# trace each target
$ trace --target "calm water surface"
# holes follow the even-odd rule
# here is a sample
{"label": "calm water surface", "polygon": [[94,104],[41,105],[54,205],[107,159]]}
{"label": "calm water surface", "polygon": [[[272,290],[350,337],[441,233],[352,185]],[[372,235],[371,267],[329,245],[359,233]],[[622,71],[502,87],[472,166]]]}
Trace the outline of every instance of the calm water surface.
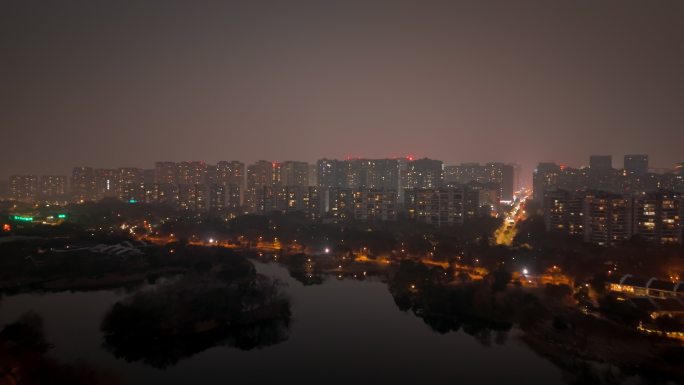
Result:
{"label": "calm water surface", "polygon": [[180,361],[174,366],[161,370],[140,362],[130,363],[115,357],[102,347],[103,335],[99,328],[103,317],[116,302],[132,294],[122,290],[107,290],[94,292],[43,294],[27,294],[5,297],[0,302],[0,327],[15,321],[25,312],[33,310],[43,318],[46,337],[55,346],[49,354],[65,363],[80,361],[117,374],[127,384],[187,384],[193,382],[205,384],[270,384],[274,382],[309,384],[340,384],[361,383],[384,384],[493,384],[518,383],[547,385],[563,383],[561,370],[523,345],[512,330],[505,344],[484,346],[473,337],[461,331],[447,334],[436,333],[418,317],[398,310],[385,284],[378,281],[328,280],[322,285],[304,286],[290,277],[286,269],[277,265],[254,263],[260,273],[280,279],[286,285],[283,289],[290,296],[292,304],[292,320],[288,339],[277,345],[245,351],[230,347],[215,347]]}

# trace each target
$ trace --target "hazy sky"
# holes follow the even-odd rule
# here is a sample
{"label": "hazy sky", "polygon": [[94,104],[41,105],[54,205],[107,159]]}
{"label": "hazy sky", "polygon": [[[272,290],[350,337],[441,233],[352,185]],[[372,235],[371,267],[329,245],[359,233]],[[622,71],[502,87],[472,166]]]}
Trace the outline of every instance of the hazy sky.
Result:
{"label": "hazy sky", "polygon": [[529,174],[537,162],[552,160],[573,165],[587,164],[590,153],[612,154],[618,167],[625,153],[649,153],[653,166],[665,167],[684,160],[684,0],[464,1],[293,1],[95,1],[0,1],[0,117],[1,147],[0,178],[13,173],[68,173],[73,165],[152,167],[155,160],[314,160],[321,157],[380,157],[410,155],[438,158],[449,164],[471,161],[521,162]]}

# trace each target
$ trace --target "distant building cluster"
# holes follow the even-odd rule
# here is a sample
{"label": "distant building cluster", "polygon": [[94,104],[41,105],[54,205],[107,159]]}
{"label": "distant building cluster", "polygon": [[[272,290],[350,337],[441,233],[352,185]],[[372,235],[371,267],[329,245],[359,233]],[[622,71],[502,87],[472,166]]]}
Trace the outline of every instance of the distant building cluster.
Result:
{"label": "distant building cluster", "polygon": [[612,156],[606,155],[590,156],[590,167],[574,168],[552,163],[540,163],[534,172],[533,179],[534,199],[541,202],[546,191],[551,191],[560,189],[570,191],[579,191],[596,190],[619,194],[633,195],[661,190],[684,192],[684,164],[680,164],[671,170],[652,170],[658,172],[650,172],[647,155],[626,155],[624,159],[624,169],[615,169],[612,165]]}
{"label": "distant building cluster", "polygon": [[187,213],[229,213],[304,212],[308,218],[320,218],[326,216],[364,220],[396,220],[402,211],[417,220],[438,225],[462,224],[466,219],[497,213],[502,201],[511,201],[519,179],[519,166],[500,163],[489,163],[482,165],[471,163],[445,167],[442,161],[433,159],[387,158],[383,159],[321,159],[314,164],[298,161],[273,162],[261,160],[247,166],[240,161],[223,161],[213,165],[198,161],[184,162],[156,162],[154,169],[124,167],[115,169],[101,169],[90,167],[74,167],[68,186],[66,176],[13,175],[10,179],[9,195],[11,199],[28,203],[45,202],[60,204],[71,202],[79,203],[114,198],[131,203],[150,203],[169,204]]}
{"label": "distant building cluster", "polygon": [[588,242],[604,245],[612,245],[635,237],[648,242],[661,244],[682,243],[684,208],[684,169],[679,166],[674,169],[659,173],[649,172],[647,155],[626,155],[624,161],[624,168],[619,170],[612,167],[612,158],[608,156],[591,156],[589,167],[579,169],[560,166],[552,163],[541,163],[533,175],[534,197],[542,206],[547,231],[558,231],[581,237]]}

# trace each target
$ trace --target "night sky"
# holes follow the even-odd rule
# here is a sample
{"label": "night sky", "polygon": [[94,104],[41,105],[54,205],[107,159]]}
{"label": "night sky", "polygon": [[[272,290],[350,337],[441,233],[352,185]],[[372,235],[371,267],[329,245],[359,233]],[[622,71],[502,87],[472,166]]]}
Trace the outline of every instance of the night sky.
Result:
{"label": "night sky", "polygon": [[618,168],[625,153],[649,153],[653,167],[668,167],[684,158],[684,0],[540,1],[294,1],[60,1],[0,0],[0,125],[3,160],[0,164],[0,178],[13,173],[69,173],[72,165],[153,167],[154,160],[315,160],[321,157],[359,157],[430,156],[451,164],[469,161],[520,162],[529,174],[538,161],[553,161],[579,166],[587,163],[589,154],[613,154]]}

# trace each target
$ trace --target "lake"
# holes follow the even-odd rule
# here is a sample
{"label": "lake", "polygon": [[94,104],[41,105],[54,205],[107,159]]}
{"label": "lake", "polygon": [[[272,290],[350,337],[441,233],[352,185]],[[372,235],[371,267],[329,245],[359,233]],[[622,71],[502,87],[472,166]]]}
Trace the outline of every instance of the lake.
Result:
{"label": "lake", "polygon": [[[24,294],[3,297],[0,303],[0,327],[17,320],[24,313],[31,310],[42,316],[46,338],[55,346],[48,354],[64,363],[83,362],[114,374],[127,384],[186,384],[190,383],[213,384],[271,384],[275,382],[306,384],[342,384],[359,383],[382,384],[497,384],[518,383],[547,385],[564,383],[562,370],[528,348],[517,338],[518,332],[513,328],[504,339],[488,346],[462,331],[439,334],[412,313],[399,310],[385,283],[375,279],[360,280],[327,278],[322,285],[306,286],[290,277],[288,271],[280,265],[254,262],[259,273],[278,279],[284,283],[282,290],[290,297],[292,316],[287,339],[277,344],[246,350],[228,346],[213,347],[178,361],[175,365],[160,369],[139,361],[131,362],[116,357],[103,347],[104,336],[100,328],[103,318],[115,303],[131,295],[131,290],[104,290],[91,292]],[[134,290],[155,290],[154,285],[146,285]]]}

